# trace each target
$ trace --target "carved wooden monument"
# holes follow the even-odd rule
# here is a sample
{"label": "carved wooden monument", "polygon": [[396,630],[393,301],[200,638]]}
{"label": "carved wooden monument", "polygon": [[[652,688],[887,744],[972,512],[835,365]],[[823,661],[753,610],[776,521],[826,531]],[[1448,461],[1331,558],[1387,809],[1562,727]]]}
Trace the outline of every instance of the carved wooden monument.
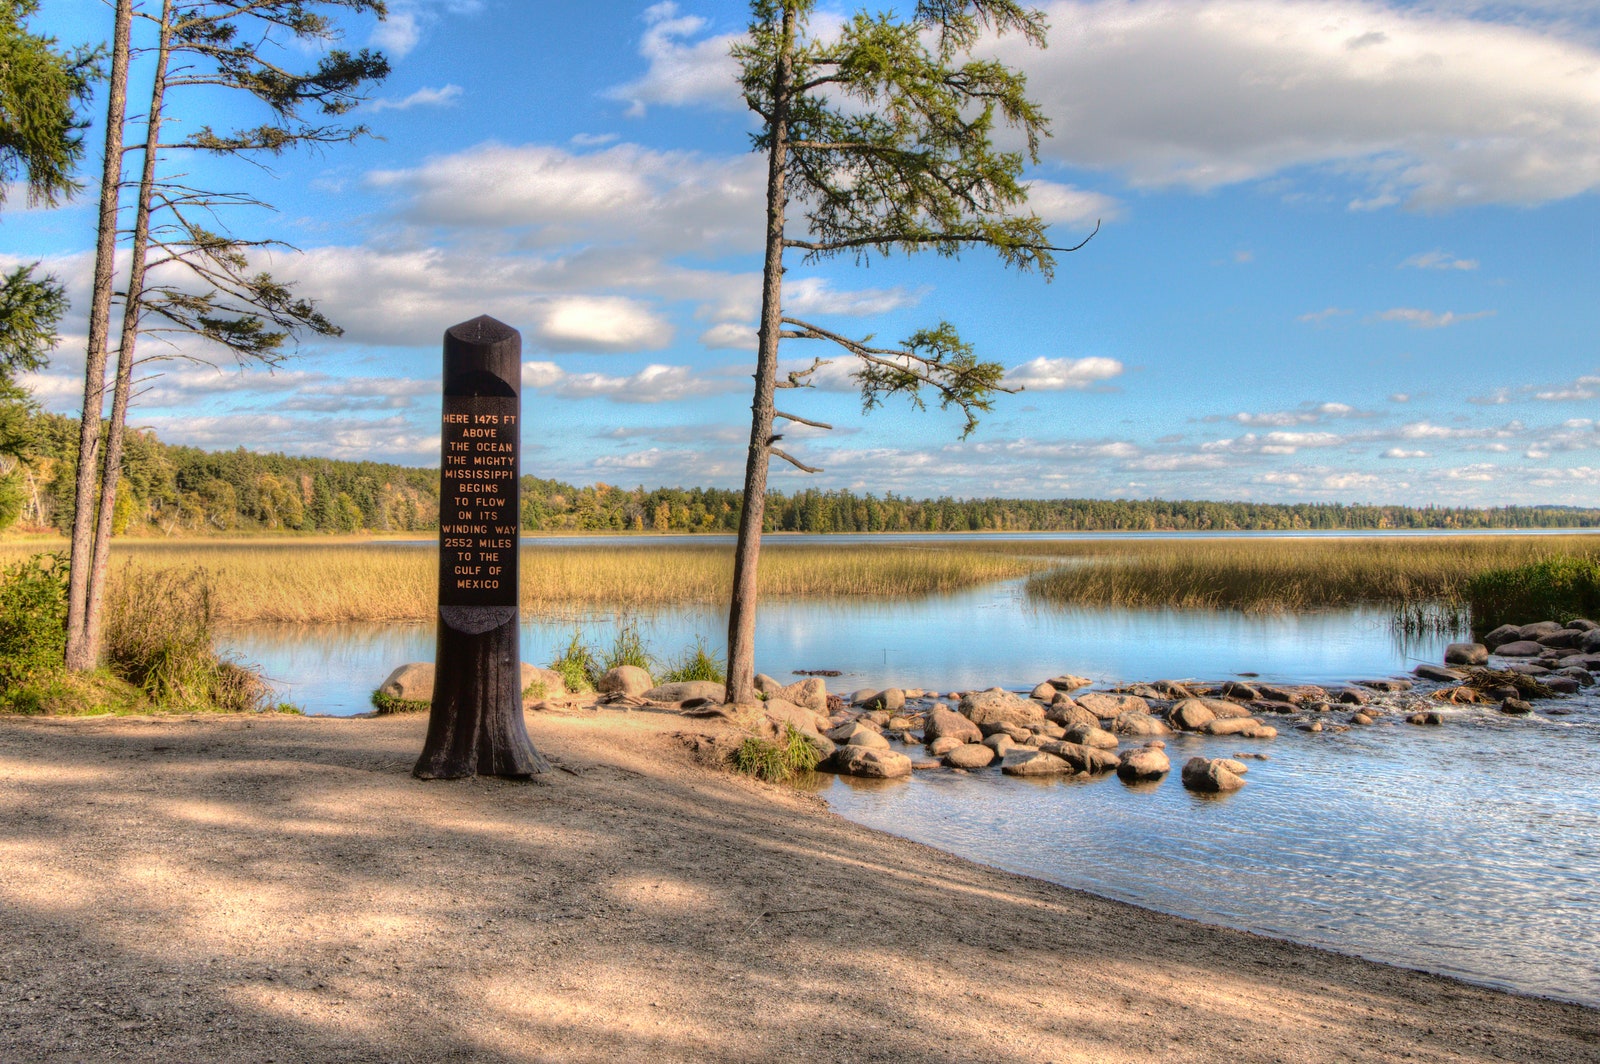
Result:
{"label": "carved wooden monument", "polygon": [[524,778],[549,769],[527,736],[522,713],[518,594],[521,351],[518,331],[492,318],[484,316],[451,327],[444,336],[439,561],[439,602],[435,685],[425,746],[413,774],[421,778],[456,778],[478,775]]}

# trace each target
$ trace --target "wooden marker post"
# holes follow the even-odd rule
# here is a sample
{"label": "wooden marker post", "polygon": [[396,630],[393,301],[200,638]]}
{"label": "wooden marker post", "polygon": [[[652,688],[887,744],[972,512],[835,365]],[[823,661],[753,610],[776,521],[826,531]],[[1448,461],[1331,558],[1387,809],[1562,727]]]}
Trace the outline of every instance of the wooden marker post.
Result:
{"label": "wooden marker post", "polygon": [[449,328],[444,336],[439,562],[439,604],[435,685],[425,746],[413,772],[419,779],[458,778],[476,775],[523,778],[548,770],[548,765],[531,744],[523,722],[518,599],[520,408],[521,349],[519,332],[493,318],[482,316]]}

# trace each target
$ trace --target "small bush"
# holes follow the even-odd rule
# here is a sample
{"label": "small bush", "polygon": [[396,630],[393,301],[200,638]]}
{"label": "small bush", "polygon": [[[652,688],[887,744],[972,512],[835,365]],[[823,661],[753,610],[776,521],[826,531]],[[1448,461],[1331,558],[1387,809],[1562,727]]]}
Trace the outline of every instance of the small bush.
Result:
{"label": "small bush", "polygon": [[135,570],[130,564],[105,602],[104,660],[114,673],[148,693],[154,700],[170,708],[253,712],[262,706],[270,692],[257,672],[219,657],[215,651],[211,584],[204,569]]}
{"label": "small bush", "polygon": [[804,736],[791,725],[786,725],[781,742],[755,736],[747,737],[733,755],[733,765],[736,771],[773,783],[789,782],[798,776],[813,771],[819,760],[818,751]]}
{"label": "small bush", "polygon": [[1480,633],[1504,624],[1525,624],[1545,620],[1564,621],[1571,618],[1600,613],[1600,562],[1593,558],[1568,556],[1549,559],[1518,567],[1490,570],[1475,575],[1468,583],[1467,597],[1471,606],[1474,630]]}
{"label": "small bush", "polygon": [[548,667],[560,675],[568,691],[575,693],[590,690],[601,672],[592,649],[584,643],[581,631],[575,629],[568,646],[561,656],[550,662]]}
{"label": "small bush", "polygon": [[62,555],[42,554],[13,564],[0,571],[0,690],[27,685],[62,668],[65,651],[67,610],[66,564]]}
{"label": "small bush", "polygon": [[698,681],[725,682],[725,669],[723,663],[715,656],[708,652],[703,638],[697,637],[695,645],[687,650],[682,658],[672,664],[660,682],[667,683]]}

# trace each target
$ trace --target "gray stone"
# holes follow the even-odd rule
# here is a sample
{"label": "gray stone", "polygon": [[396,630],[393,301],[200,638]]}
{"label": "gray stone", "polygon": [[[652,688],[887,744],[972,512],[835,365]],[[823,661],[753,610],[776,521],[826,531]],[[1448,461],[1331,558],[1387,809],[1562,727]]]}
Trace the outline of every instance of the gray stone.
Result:
{"label": "gray stone", "polygon": [[1458,683],[1463,677],[1461,673],[1447,668],[1427,663],[1419,664],[1412,673],[1420,679],[1445,683]]}
{"label": "gray stone", "polygon": [[958,739],[963,742],[976,742],[982,739],[982,733],[978,726],[964,716],[949,709],[941,703],[929,710],[924,727],[924,739],[930,742],[948,737]]}
{"label": "gray stone", "polygon": [[1185,763],[1181,773],[1182,784],[1187,789],[1202,793],[1225,793],[1238,790],[1245,785],[1245,780],[1222,764],[1221,760],[1212,760],[1196,756]]}
{"label": "gray stone", "polygon": [[658,685],[645,692],[642,696],[651,702],[677,703],[698,699],[704,699],[719,703],[726,702],[725,685],[711,681],[684,681]]}
{"label": "gray stone", "polygon": [[840,745],[857,746],[880,749],[886,749],[890,746],[889,742],[880,732],[866,724],[858,721],[829,731],[826,736]]}
{"label": "gray stone", "polygon": [[1253,718],[1217,718],[1206,724],[1203,730],[1209,735],[1231,735],[1248,738],[1272,738],[1277,736],[1276,729]]}
{"label": "gray stone", "polygon": [[1587,632],[1581,629],[1564,629],[1539,637],[1535,641],[1546,647],[1562,649],[1580,649]]}
{"label": "gray stone", "polygon": [[1040,683],[1034,687],[1030,693],[1030,697],[1034,699],[1049,703],[1058,693],[1055,687],[1048,683]]}
{"label": "gray stone", "polygon": [[1221,692],[1224,697],[1248,701],[1258,700],[1261,696],[1258,690],[1251,685],[1235,681],[1228,681],[1222,684]]}
{"label": "gray stone", "polygon": [[1586,618],[1575,618],[1567,621],[1565,627],[1572,629],[1578,629],[1585,632],[1600,629],[1600,623]]}
{"label": "gray stone", "polygon": [[1169,713],[1169,721],[1176,727],[1191,730],[1198,730],[1218,718],[1206,699],[1187,699],[1176,704]]}
{"label": "gray stone", "polygon": [[599,693],[629,696],[642,696],[655,686],[648,672],[642,668],[624,665],[612,668],[600,677],[595,686]]}
{"label": "gray stone", "polygon": [[1514,698],[1507,698],[1500,704],[1500,711],[1505,714],[1512,715],[1524,715],[1532,713],[1533,709],[1532,705],[1526,701]]}
{"label": "gray stone", "polygon": [[1445,649],[1444,660],[1447,665],[1482,665],[1488,662],[1488,649],[1484,644],[1472,642],[1473,643],[1451,643]]}
{"label": "gray stone", "polygon": [[1020,745],[1007,734],[999,733],[986,737],[980,745],[992,751],[996,757],[1003,758],[1010,752]]}
{"label": "gray stone", "polygon": [[1088,686],[1092,681],[1087,678],[1068,674],[1051,678],[1047,682],[1059,691],[1069,691]]}
{"label": "gray stone", "polygon": [[981,769],[992,763],[996,757],[996,752],[988,746],[980,744],[964,744],[946,753],[943,757],[943,763],[950,767],[971,770]]}
{"label": "gray stone", "polygon": [[806,677],[794,683],[780,687],[774,696],[823,714],[827,711],[827,693],[825,681],[819,677]]}
{"label": "gray stone", "polygon": [[1581,642],[1581,649],[1586,653],[1593,653],[1600,652],[1600,629],[1586,632]]}
{"label": "gray stone", "polygon": [[1570,695],[1578,693],[1580,686],[1577,680],[1569,676],[1552,674],[1541,678],[1540,682],[1557,694],[1564,695]]}
{"label": "gray stone", "polygon": [[1358,682],[1360,686],[1375,691],[1385,693],[1401,693],[1411,690],[1414,685],[1411,681],[1401,679],[1385,678],[1387,679],[1363,680]]}
{"label": "gray stone", "polygon": [[1063,727],[1069,727],[1080,724],[1099,726],[1100,718],[1069,699],[1064,702],[1059,701],[1051,705],[1047,711],[1047,720]]}
{"label": "gray stone", "polygon": [[1542,636],[1561,630],[1563,626],[1553,621],[1542,621],[1521,626],[1519,630],[1519,639],[1526,641],[1536,641]]}
{"label": "gray stone", "polygon": [[379,694],[391,699],[418,702],[431,702],[436,670],[433,662],[417,662],[402,665],[393,670],[378,689]]}
{"label": "gray stone", "polygon": [[936,757],[940,757],[963,745],[967,745],[962,738],[947,735],[939,738],[927,744],[929,752]]}
{"label": "gray stone", "polygon": [[1594,684],[1594,675],[1582,666],[1567,666],[1558,670],[1559,674],[1570,678],[1576,681],[1580,687],[1586,687]]}
{"label": "gray stone", "polygon": [[1506,643],[1517,641],[1521,639],[1520,626],[1507,624],[1503,624],[1483,635],[1482,642],[1492,651]]}

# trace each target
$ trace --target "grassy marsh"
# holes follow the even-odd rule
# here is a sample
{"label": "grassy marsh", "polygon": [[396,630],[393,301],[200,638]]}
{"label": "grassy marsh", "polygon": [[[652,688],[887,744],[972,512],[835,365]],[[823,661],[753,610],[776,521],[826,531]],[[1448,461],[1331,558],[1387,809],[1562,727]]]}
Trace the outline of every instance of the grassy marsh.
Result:
{"label": "grassy marsh", "polygon": [[[999,540],[982,537],[939,543],[823,546],[769,540],[762,550],[762,594],[770,597],[909,598],[1026,577],[1029,596],[1045,604],[1213,608],[1282,612],[1361,603],[1416,604],[1465,602],[1468,583],[1478,574],[1562,557],[1600,557],[1600,535],[1490,536],[1186,539]],[[114,552],[113,584],[124,561],[139,569],[204,567],[212,579],[216,619],[229,624],[424,620],[432,617],[436,595],[436,555],[430,549],[384,546],[364,540],[119,541]],[[719,544],[565,546],[543,542],[522,552],[522,605],[526,610],[592,606],[624,611],[678,604],[726,602],[729,591],[732,548]],[[65,548],[48,543],[0,542],[0,566],[42,550]]]}

